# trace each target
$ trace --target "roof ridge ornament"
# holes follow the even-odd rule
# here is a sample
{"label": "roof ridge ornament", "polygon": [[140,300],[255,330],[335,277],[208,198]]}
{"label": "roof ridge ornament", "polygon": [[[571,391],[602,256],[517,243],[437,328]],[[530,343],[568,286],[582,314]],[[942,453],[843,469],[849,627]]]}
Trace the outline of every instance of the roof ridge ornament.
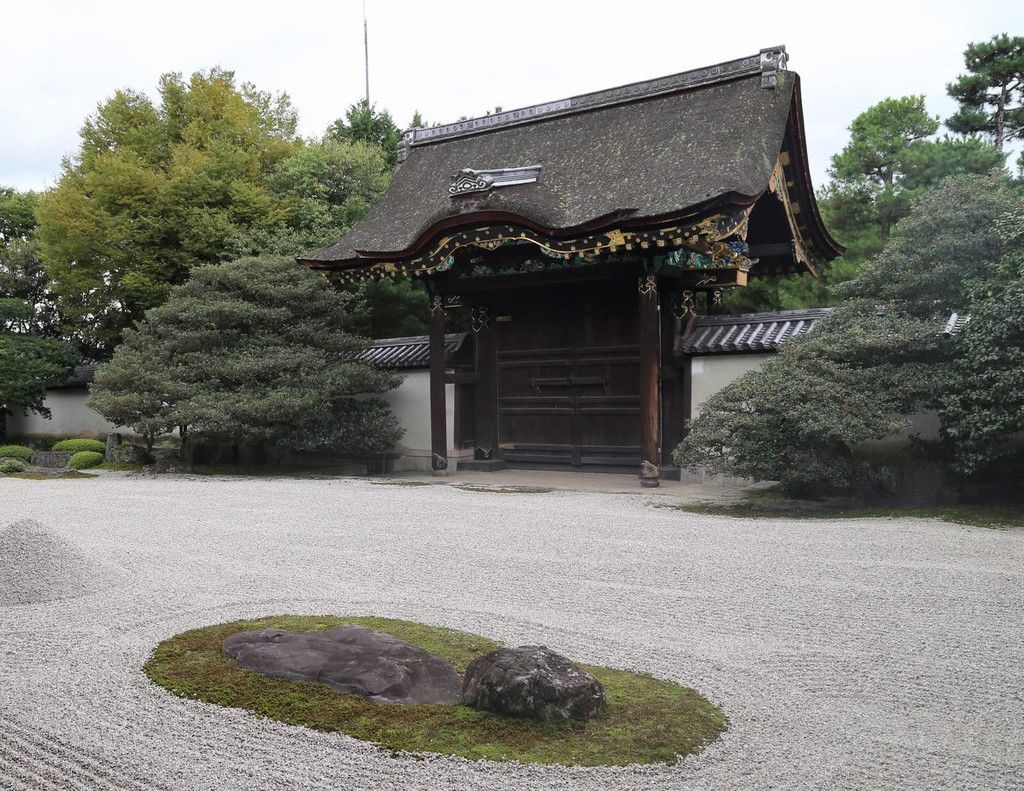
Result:
{"label": "roof ridge ornament", "polygon": [[510,168],[486,170],[477,170],[469,168],[464,168],[450,177],[449,194],[452,198],[469,193],[486,192],[495,187],[499,187],[533,183],[537,181],[542,168],[541,164],[514,168]]}
{"label": "roof ridge ornament", "polygon": [[541,118],[554,117],[587,110],[624,103],[653,96],[726,81],[758,73],[762,75],[762,87],[772,89],[779,85],[778,72],[785,69],[788,56],[784,44],[763,49],[757,54],[672,75],[585,94],[574,97],[433,127],[418,127],[407,130],[398,144],[397,162],[404,162],[413,147],[452,138],[474,134],[494,128],[525,124]]}
{"label": "roof ridge ornament", "polygon": [[789,57],[784,44],[774,47],[760,50],[761,88],[766,89],[774,89],[778,87],[780,72],[785,70]]}

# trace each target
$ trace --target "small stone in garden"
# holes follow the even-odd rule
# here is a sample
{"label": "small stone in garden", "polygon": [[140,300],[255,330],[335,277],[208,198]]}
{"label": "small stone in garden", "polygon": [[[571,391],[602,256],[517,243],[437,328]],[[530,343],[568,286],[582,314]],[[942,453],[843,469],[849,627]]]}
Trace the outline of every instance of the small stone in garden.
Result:
{"label": "small stone in garden", "polygon": [[423,649],[384,633],[356,625],[348,625],[320,632],[292,632],[278,629],[244,632],[225,639],[222,649],[224,653],[235,658],[243,667],[266,675],[294,680],[324,683],[341,693],[357,694],[379,703],[418,704],[453,704],[459,702],[461,681],[455,668],[446,660],[433,656]]}
{"label": "small stone in garden", "polygon": [[606,696],[602,684],[567,658],[543,646],[521,646],[514,648],[502,648],[473,660],[468,666],[462,688],[462,703],[473,708],[504,714],[530,717],[544,721],[590,718],[606,708]]}

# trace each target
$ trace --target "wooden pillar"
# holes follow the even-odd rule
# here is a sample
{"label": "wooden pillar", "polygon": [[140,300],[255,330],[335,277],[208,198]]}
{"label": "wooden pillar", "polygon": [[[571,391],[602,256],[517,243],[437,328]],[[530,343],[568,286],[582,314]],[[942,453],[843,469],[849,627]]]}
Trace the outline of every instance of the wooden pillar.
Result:
{"label": "wooden pillar", "polygon": [[639,474],[642,486],[655,487],[659,486],[660,468],[660,409],[658,368],[660,360],[660,326],[659,301],[656,274],[644,272],[639,279],[639,312],[638,319],[640,340],[640,431],[641,465]]}
{"label": "wooden pillar", "polygon": [[488,305],[473,308],[472,319],[472,329],[475,337],[477,382],[475,389],[475,459],[489,461],[499,458],[497,422],[496,340]]}
{"label": "wooden pillar", "polygon": [[440,293],[435,292],[431,297],[430,308],[430,341],[429,346],[430,360],[429,375],[430,379],[429,386],[432,466],[435,475],[445,475],[448,467],[447,447],[445,361],[445,329],[444,300]]}
{"label": "wooden pillar", "polygon": [[683,370],[675,356],[676,346],[689,319],[689,315],[682,318],[678,308],[681,297],[677,290],[663,287],[661,291],[660,308],[661,338],[660,386],[661,392],[661,429],[662,447],[660,463],[663,469],[674,467],[673,452],[683,438],[686,418],[684,413]]}

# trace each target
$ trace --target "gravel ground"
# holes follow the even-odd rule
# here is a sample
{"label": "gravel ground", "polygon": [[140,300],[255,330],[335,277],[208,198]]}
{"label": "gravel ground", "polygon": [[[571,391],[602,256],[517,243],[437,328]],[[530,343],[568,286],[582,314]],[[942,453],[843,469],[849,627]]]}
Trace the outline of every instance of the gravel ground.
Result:
{"label": "gravel ground", "polygon": [[[761,521],[701,516],[652,507],[665,498],[587,493],[499,494],[460,491],[448,486],[375,486],[366,481],[103,477],[92,481],[0,481],[0,562],[38,570],[31,586],[20,575],[1,576],[0,631],[0,788],[33,789],[545,789],[1024,789],[1024,531],[971,528],[919,520]],[[640,670],[696,688],[727,712],[731,730],[702,754],[674,766],[587,769],[392,757],[345,736],[316,733],[170,695],[149,682],[139,669],[157,642],[186,629],[234,619],[281,613],[381,615],[455,627],[514,644],[542,642],[583,662]]]}

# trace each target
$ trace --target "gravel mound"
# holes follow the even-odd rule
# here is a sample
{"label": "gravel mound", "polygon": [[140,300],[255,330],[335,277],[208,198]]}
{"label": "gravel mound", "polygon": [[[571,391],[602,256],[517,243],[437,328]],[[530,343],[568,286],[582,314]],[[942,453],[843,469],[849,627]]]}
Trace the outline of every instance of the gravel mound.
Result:
{"label": "gravel mound", "polygon": [[56,535],[34,520],[24,519],[0,529],[0,606],[31,604],[79,597],[100,589],[98,569],[90,568],[88,560],[70,543]]}

